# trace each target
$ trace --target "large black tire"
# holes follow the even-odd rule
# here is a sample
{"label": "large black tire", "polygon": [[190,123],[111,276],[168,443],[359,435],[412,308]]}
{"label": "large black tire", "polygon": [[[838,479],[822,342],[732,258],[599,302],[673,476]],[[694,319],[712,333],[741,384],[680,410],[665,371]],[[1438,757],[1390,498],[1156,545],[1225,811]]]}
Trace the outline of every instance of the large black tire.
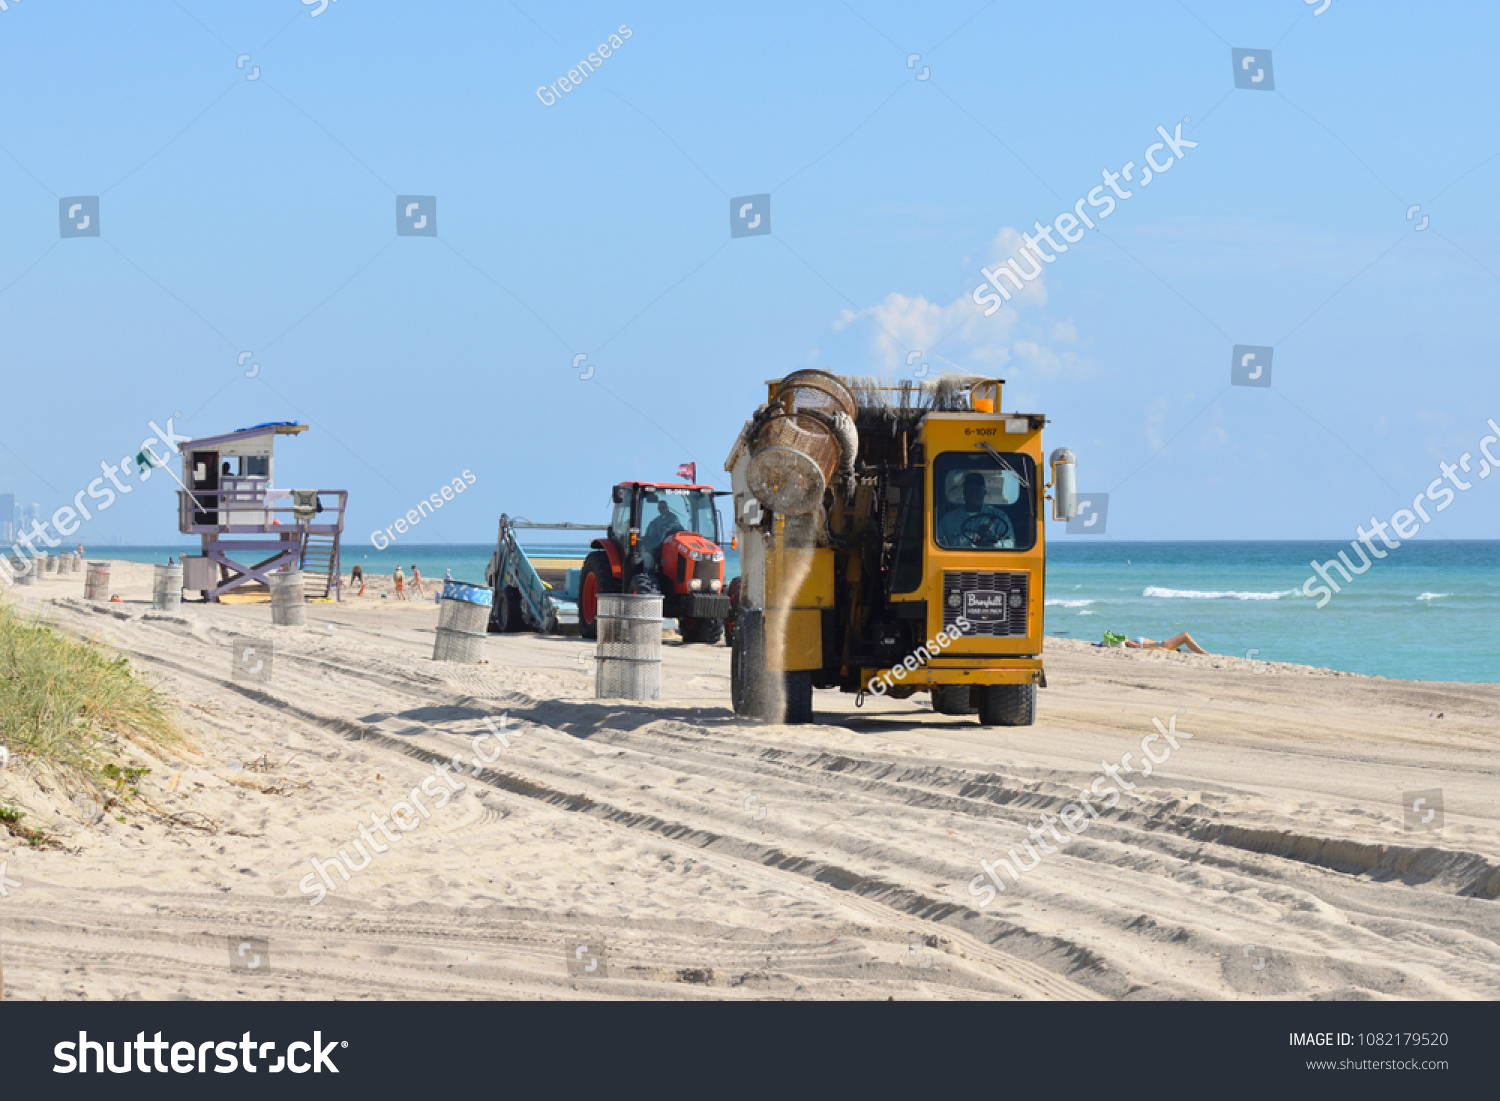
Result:
{"label": "large black tire", "polygon": [[619,592],[619,582],[614,578],[607,555],[601,551],[595,551],[586,556],[580,582],[579,617],[580,636],[587,640],[597,640],[597,594]]}
{"label": "large black tire", "polygon": [[763,621],[758,610],[741,610],[731,646],[731,703],[735,715],[752,718],[761,718],[765,709],[765,655]]}
{"label": "large black tire", "polygon": [[679,633],[685,643],[717,644],[724,635],[724,624],[722,620],[710,618],[684,618],[679,620]]}
{"label": "large black tire", "polygon": [[732,646],[734,636],[736,619],[739,612],[739,602],[741,587],[741,578],[737,577],[730,582],[726,592],[730,600],[730,610],[724,621],[724,632],[726,643]]}
{"label": "large black tire", "polygon": [[965,715],[973,713],[975,709],[971,701],[973,695],[969,686],[962,685],[936,686],[931,690],[932,709],[936,714],[951,715]]}
{"label": "large black tire", "polygon": [[803,724],[811,722],[813,713],[812,704],[813,697],[812,674],[810,670],[784,673],[785,687],[785,714],[783,720],[786,724]]}
{"label": "large black tire", "polygon": [[1017,685],[991,685],[976,689],[978,693],[979,723],[983,726],[1029,726],[1034,723],[1037,688],[1035,684]]}
{"label": "large black tire", "polygon": [[523,630],[525,626],[519,591],[509,586],[496,595],[493,614],[497,631],[501,633],[513,633]]}

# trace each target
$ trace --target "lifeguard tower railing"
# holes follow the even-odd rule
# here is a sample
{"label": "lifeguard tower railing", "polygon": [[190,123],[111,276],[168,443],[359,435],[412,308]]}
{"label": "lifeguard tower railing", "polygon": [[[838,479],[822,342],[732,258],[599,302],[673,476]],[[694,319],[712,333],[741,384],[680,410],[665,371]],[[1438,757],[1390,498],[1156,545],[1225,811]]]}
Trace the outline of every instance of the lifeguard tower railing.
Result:
{"label": "lifeguard tower railing", "polygon": [[[218,568],[202,590],[210,601],[247,583],[270,584],[269,575],[284,568],[302,569],[308,576],[308,596],[339,596],[340,543],[348,497],[348,490],[317,490],[312,515],[297,509],[292,490],[268,489],[264,478],[224,477],[218,490],[178,491],[180,533],[201,536],[203,557]],[[200,588],[190,576],[185,578],[185,588]]]}

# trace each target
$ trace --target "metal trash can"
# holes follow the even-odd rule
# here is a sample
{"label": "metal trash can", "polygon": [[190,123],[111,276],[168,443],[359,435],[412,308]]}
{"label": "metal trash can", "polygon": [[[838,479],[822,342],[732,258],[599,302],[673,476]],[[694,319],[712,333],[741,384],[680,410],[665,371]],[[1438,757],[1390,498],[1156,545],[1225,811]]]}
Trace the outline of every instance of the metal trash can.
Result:
{"label": "metal trash can", "polygon": [[661,672],[662,596],[646,594],[602,594],[598,594],[598,633],[595,652],[596,674],[596,699],[656,700],[661,698]]}
{"label": "metal trash can", "polygon": [[43,556],[41,563],[45,574],[55,574],[58,572],[60,559],[56,556],[47,554]]}
{"label": "metal trash can", "polygon": [[277,572],[270,575],[270,587],[272,624],[280,626],[306,626],[307,618],[303,573],[299,570]]}
{"label": "metal trash can", "polygon": [[10,569],[16,584],[22,586],[35,586],[39,563],[34,559],[28,561],[25,555],[16,555],[9,559]]}
{"label": "metal trash can", "polygon": [[110,601],[110,565],[106,562],[90,562],[85,579],[85,598],[89,600],[104,601]]}
{"label": "metal trash can", "polygon": [[181,606],[183,569],[181,565],[154,565],[153,592],[153,609],[161,611],[177,611]]}
{"label": "metal trash can", "polygon": [[82,563],[81,554],[75,553],[69,557],[69,573],[76,573],[80,571]]}
{"label": "metal trash can", "polygon": [[474,664],[481,660],[493,597],[492,588],[455,581],[444,581],[441,594],[439,619],[432,660]]}

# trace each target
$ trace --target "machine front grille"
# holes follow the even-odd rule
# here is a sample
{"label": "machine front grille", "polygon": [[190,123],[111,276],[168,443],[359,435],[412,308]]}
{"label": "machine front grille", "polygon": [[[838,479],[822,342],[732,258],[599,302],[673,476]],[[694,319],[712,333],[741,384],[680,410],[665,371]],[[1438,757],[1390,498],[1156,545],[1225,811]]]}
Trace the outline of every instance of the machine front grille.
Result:
{"label": "machine front grille", "polygon": [[957,633],[956,621],[962,615],[970,622],[970,629],[964,634],[976,637],[1026,637],[1029,606],[1029,574],[1024,572],[944,571],[942,620],[944,628]]}

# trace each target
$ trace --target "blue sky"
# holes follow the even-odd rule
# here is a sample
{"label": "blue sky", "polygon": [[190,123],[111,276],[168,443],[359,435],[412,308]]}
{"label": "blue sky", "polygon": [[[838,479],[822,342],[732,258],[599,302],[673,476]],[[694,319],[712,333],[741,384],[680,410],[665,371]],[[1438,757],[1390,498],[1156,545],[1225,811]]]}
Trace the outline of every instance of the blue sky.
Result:
{"label": "blue sky", "polygon": [[[684,460],[724,486],[723,458],[768,380],[805,365],[860,375],[962,366],[1006,378],[1005,407],[1050,416],[1046,443],[1078,452],[1083,489],[1111,493],[1108,539],[1352,538],[1355,524],[1398,510],[1500,421],[1495,315],[1500,253],[1492,194],[1500,178],[1495,5],[1332,1],[1322,13],[1302,0],[892,4],[823,2],[745,6],[334,1],[317,15],[299,0],[10,0],[0,15],[0,193],[7,215],[0,225],[0,487],[51,512],[176,412],[177,431],[206,436],[266,420],[300,419],[313,430],[279,448],[279,482],[351,490],[350,539],[365,538],[468,469],[478,483],[422,529],[428,540],[487,541],[502,510],[536,519],[602,520],[613,481],[673,475]],[[1039,219],[1044,225],[1188,117],[1182,135],[1200,144],[1118,207],[993,318],[980,318],[969,294]],[[176,535],[170,482],[156,479],[83,528],[82,541],[166,542]],[[1493,481],[1460,494],[1428,532],[1451,538],[1500,538]],[[536,96],[625,24],[632,36],[579,86],[548,107]],[[1230,386],[1234,344],[1274,347],[1272,387]],[[59,199],[100,195],[100,236],[59,239]],[[396,236],[398,194],[436,196],[438,236]],[[772,234],[730,238],[730,199],[768,192]],[[1272,90],[1234,88],[1232,48],[1272,52]]]}

